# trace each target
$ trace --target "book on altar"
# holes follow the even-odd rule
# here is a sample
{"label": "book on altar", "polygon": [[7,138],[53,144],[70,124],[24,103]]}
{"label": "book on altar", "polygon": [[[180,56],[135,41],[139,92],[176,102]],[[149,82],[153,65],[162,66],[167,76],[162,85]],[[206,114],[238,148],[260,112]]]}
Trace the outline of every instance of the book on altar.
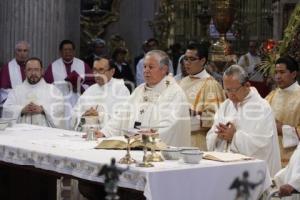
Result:
{"label": "book on altar", "polygon": [[224,162],[230,162],[246,160],[253,160],[254,158],[240,154],[236,153],[228,152],[219,152],[213,151],[215,152],[204,152],[203,158],[205,159],[217,161]]}
{"label": "book on altar", "polygon": [[[99,141],[99,144],[94,148],[99,149],[126,149],[127,147],[127,139],[123,136],[112,136],[114,137],[105,138],[101,138],[97,141]],[[133,149],[142,149],[144,145],[142,142],[140,137],[138,138],[131,139],[130,143],[130,147]],[[155,146],[154,146],[156,150],[159,150],[167,148],[167,146],[164,142],[160,141],[156,141]],[[149,148],[153,148],[153,144],[152,143],[148,143],[147,146]]]}

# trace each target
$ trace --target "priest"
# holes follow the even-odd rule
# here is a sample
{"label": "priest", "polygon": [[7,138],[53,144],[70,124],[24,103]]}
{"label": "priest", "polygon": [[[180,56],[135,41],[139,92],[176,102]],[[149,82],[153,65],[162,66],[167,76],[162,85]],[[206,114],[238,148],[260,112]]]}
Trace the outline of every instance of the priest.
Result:
{"label": "priest", "polygon": [[189,107],[184,92],[177,84],[174,78],[168,75],[169,57],[165,52],[158,50],[152,50],[145,55],[144,70],[144,75],[145,83],[136,88],[122,108],[105,126],[99,133],[99,136],[103,136],[108,137],[120,134],[120,129],[129,129],[141,126],[144,127],[156,129],[159,134],[162,141],[169,145],[176,146],[190,146],[190,126]]}
{"label": "priest", "polygon": [[224,89],[228,97],[221,105],[215,116],[214,124],[207,134],[207,146],[209,151],[229,151],[242,154],[259,159],[265,160],[269,166],[269,170],[272,177],[281,167],[279,146],[275,120],[270,106],[267,101],[260,96],[255,88],[251,87],[246,73],[244,69],[238,65],[233,65],[225,70],[223,77],[223,83]]}
{"label": "priest", "polygon": [[79,59],[75,57],[75,45],[72,41],[68,40],[64,40],[60,43],[59,47],[61,58],[55,60],[52,64],[48,66],[44,76],[47,83],[53,83],[57,87],[58,87],[63,94],[65,98],[66,106],[66,111],[65,116],[68,120],[65,127],[70,128],[71,111],[73,106],[75,105],[78,99],[82,92],[95,82],[92,77],[92,71],[89,66]]}
{"label": "priest", "polygon": [[75,57],[75,45],[72,41],[68,40],[64,40],[59,44],[59,49],[61,57],[53,62],[52,64],[48,66],[47,70],[45,72],[45,80],[49,83],[53,83],[60,89],[64,96],[68,96],[68,100],[71,104],[71,106],[74,106],[78,99],[81,93],[86,89],[93,83],[92,74],[90,67],[81,60]]}
{"label": "priest", "polygon": [[20,41],[16,43],[15,48],[15,58],[14,58],[2,67],[0,73],[0,106],[4,103],[7,98],[8,95],[10,90],[18,85],[22,84],[25,78],[25,61],[28,59],[29,51],[30,46],[28,42],[24,41]]}
{"label": "priest", "polygon": [[17,120],[17,123],[25,123],[43,126],[62,128],[64,128],[63,124],[64,111],[63,106],[64,102],[63,97],[60,91],[54,86],[46,83],[42,77],[43,71],[42,63],[40,59],[36,58],[29,58],[25,64],[25,73],[26,79],[23,83],[12,90],[9,95],[3,107],[3,118],[12,118]]}
{"label": "priest", "polygon": [[[277,187],[279,187],[279,196],[282,197],[286,197],[283,199],[288,200],[298,200],[300,199],[300,195],[298,194],[292,194],[295,193],[299,193],[300,191],[300,147],[299,144],[297,148],[292,155],[290,160],[287,166],[281,170],[275,175],[274,179]],[[292,195],[294,196],[289,196]]]}
{"label": "priest", "polygon": [[180,85],[185,93],[189,102],[190,106],[191,122],[191,131],[192,129],[191,137],[192,145],[198,147],[202,150],[206,150],[206,134],[209,129],[212,125],[215,112],[218,108],[225,98],[221,85],[208,73],[204,67],[208,59],[208,49],[205,45],[195,44],[190,44],[187,48],[183,60],[184,67],[188,75],[180,81]]}
{"label": "priest", "polygon": [[276,62],[275,69],[275,80],[278,87],[270,93],[266,98],[266,99],[270,104],[273,111],[275,115],[280,144],[281,156],[281,161],[284,166],[288,163],[289,159],[299,142],[300,124],[300,87],[296,79],[298,71],[298,64],[293,58],[289,56],[279,58]]}
{"label": "priest", "polygon": [[113,113],[117,111],[119,105],[126,101],[130,94],[122,79],[117,79],[113,78],[115,71],[115,67],[114,61],[108,58],[102,57],[95,60],[93,64],[93,71],[95,78],[96,83],[88,88],[80,97],[76,105],[73,110],[72,115],[72,126],[75,130],[80,123],[80,119],[84,117],[95,117],[97,120],[96,125],[104,126],[106,122],[110,119]]}

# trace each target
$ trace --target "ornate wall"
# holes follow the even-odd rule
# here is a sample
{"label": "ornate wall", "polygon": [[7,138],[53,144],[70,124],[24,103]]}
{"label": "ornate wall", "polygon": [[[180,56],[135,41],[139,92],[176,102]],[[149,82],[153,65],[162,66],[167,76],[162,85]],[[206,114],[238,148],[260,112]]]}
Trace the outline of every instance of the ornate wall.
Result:
{"label": "ornate wall", "polygon": [[273,35],[276,40],[282,39],[283,35],[283,32],[287,25],[289,18],[289,17],[295,6],[299,1],[300,0],[278,0],[273,3],[273,17],[274,15],[273,22],[274,26],[273,27]]}
{"label": "ornate wall", "polygon": [[131,55],[136,56],[141,52],[141,46],[144,41],[149,38],[154,36],[152,30],[149,25],[149,22],[153,20],[154,15],[158,8],[158,4],[159,0],[121,0],[120,5],[120,20],[108,26],[107,34],[106,32],[105,37],[106,41],[113,34],[118,34],[124,38],[125,38],[126,44],[129,49]]}
{"label": "ornate wall", "polygon": [[31,45],[31,56],[36,56],[42,59],[45,66],[46,66],[58,56],[58,46],[60,41],[67,38],[73,40],[79,48],[80,24],[80,0],[0,0],[0,28],[1,32],[0,43],[0,63],[4,63],[11,59],[14,55],[14,46],[17,41],[22,40],[27,40]]}

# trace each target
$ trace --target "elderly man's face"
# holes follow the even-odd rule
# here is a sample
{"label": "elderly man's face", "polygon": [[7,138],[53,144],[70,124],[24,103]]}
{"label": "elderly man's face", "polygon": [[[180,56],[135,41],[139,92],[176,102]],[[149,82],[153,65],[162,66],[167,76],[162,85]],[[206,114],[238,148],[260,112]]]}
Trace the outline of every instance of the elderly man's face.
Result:
{"label": "elderly man's face", "polygon": [[242,102],[247,95],[249,91],[249,87],[246,85],[242,85],[239,80],[235,75],[231,75],[227,76],[225,75],[223,78],[223,84],[224,90],[227,96],[232,102],[236,104],[237,103]]}
{"label": "elderly man's face", "polygon": [[60,52],[61,56],[64,61],[69,61],[73,60],[73,59],[75,56],[75,48],[74,50],[72,44],[67,44],[63,45],[63,46]]}
{"label": "elderly man's face", "polygon": [[42,67],[39,62],[40,61],[35,60],[31,60],[26,63],[25,71],[26,77],[29,83],[33,85],[39,82],[42,77],[43,72]]}
{"label": "elderly man's face", "polygon": [[18,62],[24,62],[28,59],[29,53],[29,47],[28,45],[24,43],[21,43],[17,45],[15,52],[15,57]]}
{"label": "elderly man's face", "polygon": [[93,68],[93,72],[95,76],[95,82],[102,86],[103,85],[109,81],[110,81],[116,69],[110,68],[108,59],[102,58],[103,59],[94,61]]}
{"label": "elderly man's face", "polygon": [[282,89],[286,88],[293,84],[295,81],[296,76],[297,76],[297,71],[291,72],[287,69],[286,64],[280,63],[275,65],[275,80],[277,84],[278,87]]}
{"label": "elderly man's face", "polygon": [[160,82],[165,76],[167,74],[168,68],[167,66],[160,67],[159,60],[159,56],[153,55],[148,55],[145,57],[144,64],[144,75],[145,83],[149,86],[153,86]]}

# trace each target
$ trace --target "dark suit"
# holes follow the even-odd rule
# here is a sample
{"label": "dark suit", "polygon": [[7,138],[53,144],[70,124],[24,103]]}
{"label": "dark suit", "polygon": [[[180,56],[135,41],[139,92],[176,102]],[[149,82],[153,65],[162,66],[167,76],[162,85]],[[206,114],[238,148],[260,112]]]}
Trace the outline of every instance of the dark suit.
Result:
{"label": "dark suit", "polygon": [[[131,69],[129,64],[125,63],[122,63],[121,66],[121,70],[117,67],[115,68],[115,72],[113,76],[114,78],[123,79],[124,79],[126,87],[132,92],[134,88],[133,89],[135,81],[134,76]],[[133,83],[128,83],[131,82]]]}

